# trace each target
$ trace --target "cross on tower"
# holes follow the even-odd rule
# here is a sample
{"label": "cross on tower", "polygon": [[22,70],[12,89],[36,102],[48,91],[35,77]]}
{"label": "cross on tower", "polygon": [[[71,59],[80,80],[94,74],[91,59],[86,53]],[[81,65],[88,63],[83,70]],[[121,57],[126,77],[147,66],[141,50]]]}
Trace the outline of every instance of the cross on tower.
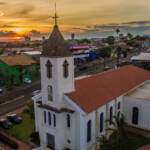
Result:
{"label": "cross on tower", "polygon": [[57,16],[56,7],[56,2],[55,5],[55,13],[54,17],[52,17],[55,21],[55,25],[57,25],[57,18],[59,18],[59,16]]}

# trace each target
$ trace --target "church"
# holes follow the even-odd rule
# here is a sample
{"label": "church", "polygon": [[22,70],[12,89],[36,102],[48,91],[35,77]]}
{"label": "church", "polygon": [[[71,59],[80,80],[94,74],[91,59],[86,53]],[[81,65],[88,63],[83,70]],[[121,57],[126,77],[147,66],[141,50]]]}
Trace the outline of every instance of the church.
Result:
{"label": "church", "polygon": [[[107,134],[106,130],[108,127],[112,127],[113,116],[119,116],[124,113],[126,121],[129,125],[147,130],[150,130],[150,116],[149,118],[150,110],[150,72],[131,65],[122,67],[117,69],[86,77],[74,78],[74,59],[60,31],[56,21],[52,32],[49,38],[46,42],[40,59],[41,73],[41,93],[33,97],[35,113],[35,128],[38,133],[39,131],[40,139],[40,147],[35,149],[37,150],[90,150],[95,149],[97,139],[103,135]],[[106,123],[105,120],[110,120],[110,123]]]}

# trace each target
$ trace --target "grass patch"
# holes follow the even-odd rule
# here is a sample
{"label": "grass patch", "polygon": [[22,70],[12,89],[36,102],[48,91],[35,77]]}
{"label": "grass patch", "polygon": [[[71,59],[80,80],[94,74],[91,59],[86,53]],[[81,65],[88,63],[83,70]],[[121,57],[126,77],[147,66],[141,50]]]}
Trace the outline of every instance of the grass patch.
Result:
{"label": "grass patch", "polygon": [[28,142],[26,143],[30,142],[31,139],[30,136],[34,131],[34,120],[31,119],[29,113],[25,112],[23,112],[20,114],[18,115],[21,116],[23,120],[23,122],[21,124],[15,125],[10,129],[9,130],[5,130],[6,132],[20,140],[24,142]]}

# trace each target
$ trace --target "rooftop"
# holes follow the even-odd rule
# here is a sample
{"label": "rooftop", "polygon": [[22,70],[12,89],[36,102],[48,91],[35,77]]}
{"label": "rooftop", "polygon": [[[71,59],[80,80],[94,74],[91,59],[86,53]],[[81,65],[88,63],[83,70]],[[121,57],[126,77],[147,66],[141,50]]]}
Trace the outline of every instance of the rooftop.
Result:
{"label": "rooftop", "polygon": [[1,61],[8,65],[9,66],[15,66],[19,65],[26,66],[31,65],[35,63],[37,63],[29,57],[25,55],[14,55],[12,56],[2,56],[0,57],[0,61]]}
{"label": "rooftop", "polygon": [[119,68],[119,69],[106,72],[89,77],[81,79],[75,81],[75,92],[70,93],[66,94],[78,105],[86,112],[89,113],[95,110],[111,101],[116,98],[125,94],[131,90],[135,88],[146,81],[150,79],[150,72],[131,65],[130,65]]}

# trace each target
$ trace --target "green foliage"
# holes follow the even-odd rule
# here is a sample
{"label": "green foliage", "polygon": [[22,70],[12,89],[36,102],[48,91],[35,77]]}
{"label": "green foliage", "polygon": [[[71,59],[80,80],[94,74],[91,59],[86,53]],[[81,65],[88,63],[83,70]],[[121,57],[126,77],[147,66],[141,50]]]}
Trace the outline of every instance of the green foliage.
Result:
{"label": "green foliage", "polygon": [[34,132],[29,136],[31,137],[31,141],[37,144],[38,145],[40,145],[40,141],[39,134],[38,132]]}
{"label": "green foliage", "polygon": [[[112,133],[108,139],[104,136],[101,137],[99,142],[100,144],[100,150],[135,150],[140,147],[146,144],[148,144],[150,143],[150,139],[144,137],[128,132],[124,129],[126,124],[125,123],[125,119],[123,115],[120,116],[122,117],[114,117],[114,121],[112,122],[113,126],[113,128],[108,128],[107,131],[111,131]],[[110,122],[110,120],[107,120],[107,122]]]}
{"label": "green foliage", "polygon": [[0,48],[0,55],[4,53],[5,49],[4,48]]}
{"label": "green foliage", "polygon": [[109,45],[113,45],[115,40],[116,39],[112,36],[108,36],[105,40],[105,42],[109,44]]}
{"label": "green foliage", "polygon": [[105,58],[110,57],[111,51],[111,47],[107,46],[105,47],[101,47],[103,48],[99,49],[100,57]]}
{"label": "green foliage", "polygon": [[18,144],[13,140],[1,133],[0,134],[0,141],[4,143],[12,148],[17,149],[18,148]]}
{"label": "green foliage", "polygon": [[129,39],[132,39],[133,37],[134,36],[130,33],[127,34],[127,35]]}
{"label": "green foliage", "polygon": [[33,100],[29,100],[27,104],[27,108],[28,106],[27,111],[29,114],[31,119],[34,119],[34,105]]}

